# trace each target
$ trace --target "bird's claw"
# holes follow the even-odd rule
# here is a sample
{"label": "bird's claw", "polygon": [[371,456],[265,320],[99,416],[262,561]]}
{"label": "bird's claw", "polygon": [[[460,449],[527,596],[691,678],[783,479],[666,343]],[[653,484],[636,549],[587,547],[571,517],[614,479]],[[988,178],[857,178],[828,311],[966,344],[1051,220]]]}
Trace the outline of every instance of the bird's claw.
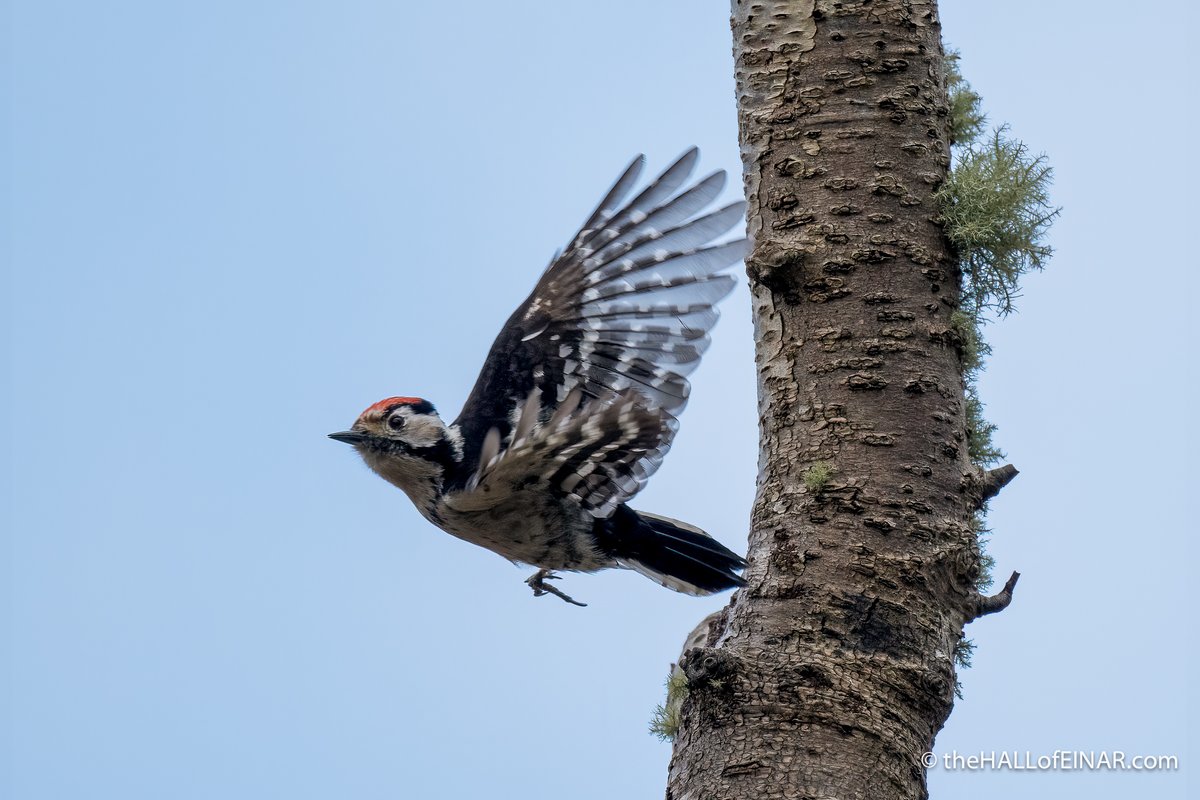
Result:
{"label": "bird's claw", "polygon": [[532,589],[535,597],[551,594],[571,604],[582,607],[586,607],[587,603],[582,603],[575,600],[555,587],[544,583],[548,580],[558,580],[562,578],[546,569],[541,569],[525,581]]}

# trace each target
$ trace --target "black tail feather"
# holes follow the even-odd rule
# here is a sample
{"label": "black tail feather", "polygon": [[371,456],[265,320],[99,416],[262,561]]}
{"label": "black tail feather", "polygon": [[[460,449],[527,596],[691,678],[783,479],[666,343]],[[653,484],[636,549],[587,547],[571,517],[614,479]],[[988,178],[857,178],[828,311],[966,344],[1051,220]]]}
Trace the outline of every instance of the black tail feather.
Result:
{"label": "black tail feather", "polygon": [[743,559],[700,530],[681,522],[656,515],[639,513],[622,504],[609,519],[598,521],[596,533],[598,542],[605,551],[624,566],[635,570],[671,589],[689,594],[704,595],[746,585],[738,573],[747,565]]}

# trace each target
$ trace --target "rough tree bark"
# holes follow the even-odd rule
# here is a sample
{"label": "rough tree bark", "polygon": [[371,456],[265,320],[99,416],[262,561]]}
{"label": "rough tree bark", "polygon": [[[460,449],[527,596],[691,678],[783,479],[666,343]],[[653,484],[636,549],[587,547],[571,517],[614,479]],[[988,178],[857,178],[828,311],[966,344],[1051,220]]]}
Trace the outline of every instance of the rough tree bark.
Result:
{"label": "rough tree bark", "polygon": [[917,0],[733,0],[733,31],[740,132],[753,250],[747,261],[756,327],[761,447],[758,490],[751,521],[748,584],[712,626],[706,647],[689,651],[682,664],[689,681],[669,775],[668,800],[743,798],[916,798],[928,796],[921,759],[952,708],[955,684],[954,652],[967,622],[1008,605],[1016,576],[990,599],[975,590],[981,564],[970,515],[1016,474],[1010,467],[984,474],[968,460],[960,343],[949,316],[959,303],[960,276],[937,219],[932,195],[949,168],[948,113],[936,3]]}

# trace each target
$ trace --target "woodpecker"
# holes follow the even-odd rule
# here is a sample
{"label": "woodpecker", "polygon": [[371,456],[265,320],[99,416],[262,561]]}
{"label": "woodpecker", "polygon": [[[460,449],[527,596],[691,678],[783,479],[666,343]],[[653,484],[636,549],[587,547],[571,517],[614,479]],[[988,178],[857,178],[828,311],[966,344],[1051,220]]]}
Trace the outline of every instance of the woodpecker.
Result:
{"label": "woodpecker", "polygon": [[353,446],[374,472],[405,492],[426,519],[446,532],[538,570],[527,582],[538,596],[549,594],[583,606],[546,581],[557,578],[556,571],[590,572],[615,567],[632,569],[675,591],[702,596],[745,584],[739,574],[747,562],[700,529],[674,519],[631,509],[628,504],[659,466],[671,444],[690,390],[687,377],[702,357],[718,315],[715,305],[735,287],[734,278],[719,272],[745,257],[746,239],[712,244],[744,218],[741,201],[703,214],[726,184],[723,170],[687,186],[699,152],[693,147],[630,200],[645,161],[641,155],[631,162],[567,246],[552,259],[533,290],[504,325],[458,418],[447,426],[429,401],[411,396],[392,396],[367,407],[350,429],[329,436]]}

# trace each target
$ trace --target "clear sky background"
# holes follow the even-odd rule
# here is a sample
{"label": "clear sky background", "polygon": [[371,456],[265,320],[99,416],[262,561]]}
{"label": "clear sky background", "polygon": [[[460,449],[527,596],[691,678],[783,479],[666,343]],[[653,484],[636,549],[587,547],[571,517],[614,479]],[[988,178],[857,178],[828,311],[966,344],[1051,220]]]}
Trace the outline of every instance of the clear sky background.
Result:
{"label": "clear sky background", "polygon": [[[698,143],[705,168],[739,172],[727,4],[721,0],[593,3],[185,2],[37,0],[8,6],[4,52],[4,383],[0,795],[18,800],[179,798],[660,798],[670,749],[645,732],[670,662],[694,623],[726,600],[677,596],[630,572],[568,577],[563,586],[589,608],[530,597],[524,570],[436,531],[344,446],[324,438],[381,396],[420,394],[454,417],[498,328],[632,153],[645,151],[655,167]],[[1020,314],[988,330],[995,352],[981,387],[1000,442],[1022,473],[992,508],[997,574],[1024,573],[1013,607],[969,626],[978,651],[937,752],[1107,750],[1180,757],[1184,768],[1172,774],[932,773],[934,797],[1186,797],[1188,704],[1196,715],[1194,448],[1196,262],[1193,17],[1186,4],[1062,3],[946,1],[943,29],[992,118],[1053,160],[1060,218],[1051,269],[1028,280]],[[748,293],[729,298],[672,455],[635,505],[691,520],[743,551],[755,479],[756,421]]]}

